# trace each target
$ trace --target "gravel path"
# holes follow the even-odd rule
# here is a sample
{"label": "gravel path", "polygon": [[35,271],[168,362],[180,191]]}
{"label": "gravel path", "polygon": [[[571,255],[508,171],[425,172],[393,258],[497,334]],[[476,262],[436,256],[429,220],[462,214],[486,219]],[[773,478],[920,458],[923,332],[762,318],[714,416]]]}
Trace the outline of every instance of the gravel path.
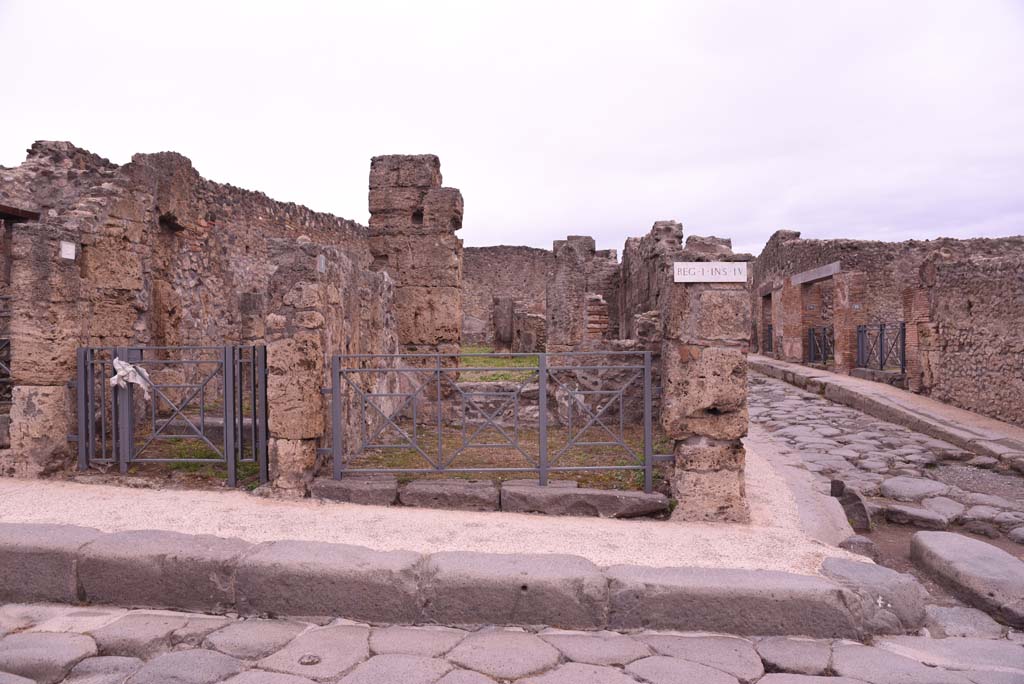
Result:
{"label": "gravel path", "polygon": [[922,637],[880,638],[871,647],[852,642],[779,637],[747,639],[723,635],[646,632],[641,633],[538,631],[486,628],[474,632],[438,627],[373,626],[344,621],[323,624],[296,620],[239,619],[165,611],[132,611],[110,608],[10,604],[0,608],[0,639],[0,681],[11,684],[124,682],[138,684],[185,682],[192,684],[311,684],[315,681],[349,684],[494,684],[507,681],[523,684],[624,684],[686,682],[717,684],[793,684],[834,681],[846,684],[977,684],[1024,681],[1024,646],[996,629],[984,637],[933,639]]}

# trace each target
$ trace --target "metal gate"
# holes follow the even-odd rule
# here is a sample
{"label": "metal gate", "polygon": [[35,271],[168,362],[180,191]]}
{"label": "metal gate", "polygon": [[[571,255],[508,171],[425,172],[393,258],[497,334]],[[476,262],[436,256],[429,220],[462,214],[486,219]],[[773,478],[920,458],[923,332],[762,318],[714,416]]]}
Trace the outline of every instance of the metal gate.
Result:
{"label": "metal gate", "polygon": [[896,324],[882,323],[858,326],[857,331],[857,366],[882,370],[899,368],[901,373],[906,373],[906,329],[904,321]]}
{"label": "metal gate", "polygon": [[[353,473],[532,473],[546,486],[551,472],[629,470],[642,472],[644,491],[652,491],[653,462],[671,459],[671,455],[656,456],[653,451],[651,352],[569,352],[532,354],[471,354],[339,355],[331,358],[331,402],[331,444],[321,451],[332,456],[334,479]],[[609,464],[587,463],[584,456],[567,465],[567,454],[581,448],[599,448],[621,454],[626,463]],[[463,463],[472,449],[503,449],[499,462],[481,466]],[[401,450],[415,463],[397,465],[365,459],[367,453]],[[474,383],[466,377],[498,370],[509,372],[515,380],[495,383]],[[481,363],[481,359],[536,359],[535,363],[499,368]],[[642,428],[642,440],[629,441],[626,436],[627,421],[638,434]],[[559,416],[554,425],[549,412]],[[549,411],[552,398],[559,404]]]}
{"label": "metal gate", "polygon": [[834,330],[832,326],[826,326],[822,327],[811,327],[808,331],[808,362],[823,364],[834,360]]}
{"label": "metal gate", "polygon": [[[260,483],[268,481],[267,443],[266,347],[230,345],[226,346],[134,347],[90,347],[77,349],[78,470],[98,465],[115,466],[124,474],[132,464],[159,463],[224,464],[228,487],[236,486],[240,464],[257,468]],[[123,386],[112,385],[115,358],[147,373],[150,380]]]}

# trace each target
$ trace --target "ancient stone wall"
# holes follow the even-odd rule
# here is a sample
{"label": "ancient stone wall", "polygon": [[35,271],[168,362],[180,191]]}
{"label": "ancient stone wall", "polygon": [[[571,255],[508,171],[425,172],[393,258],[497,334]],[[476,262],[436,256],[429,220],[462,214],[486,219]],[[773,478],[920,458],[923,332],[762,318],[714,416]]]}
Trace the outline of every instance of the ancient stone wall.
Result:
{"label": "ancient stone wall", "polygon": [[372,158],[369,184],[370,246],[374,258],[373,269],[388,271],[395,283],[395,307],[400,342],[407,351],[455,353],[461,343],[463,258],[462,241],[454,235],[463,225],[463,199],[458,189],[443,187],[439,159],[433,155],[389,155]]}
{"label": "ancient stone wall", "polygon": [[570,351],[588,339],[588,311],[589,294],[599,295],[607,307],[609,326],[603,337],[614,340],[618,335],[618,298],[619,266],[615,250],[596,250],[594,239],[587,236],[570,236],[563,240],[555,241],[553,247],[554,264],[546,285],[546,331],[547,347],[549,351]]}
{"label": "ancient stone wall", "polygon": [[495,329],[493,319],[493,298],[497,296],[510,297],[516,302],[515,311],[524,314],[544,314],[546,303],[546,284],[553,266],[554,257],[551,251],[531,247],[502,245],[490,247],[465,247],[463,259],[463,342],[469,344],[491,344],[495,338]]}

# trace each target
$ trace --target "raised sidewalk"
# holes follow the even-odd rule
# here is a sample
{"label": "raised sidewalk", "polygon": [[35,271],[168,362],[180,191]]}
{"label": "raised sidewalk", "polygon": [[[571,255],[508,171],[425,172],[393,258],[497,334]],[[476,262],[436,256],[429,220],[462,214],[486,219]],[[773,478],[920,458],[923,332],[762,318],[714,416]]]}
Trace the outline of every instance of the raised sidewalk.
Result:
{"label": "raised sidewalk", "polygon": [[757,355],[750,355],[747,362],[751,370],[782,380],[808,391],[817,393],[832,401],[855,408],[873,416],[950,443],[974,454],[996,458],[1020,470],[1024,470],[1024,429],[885,384]]}

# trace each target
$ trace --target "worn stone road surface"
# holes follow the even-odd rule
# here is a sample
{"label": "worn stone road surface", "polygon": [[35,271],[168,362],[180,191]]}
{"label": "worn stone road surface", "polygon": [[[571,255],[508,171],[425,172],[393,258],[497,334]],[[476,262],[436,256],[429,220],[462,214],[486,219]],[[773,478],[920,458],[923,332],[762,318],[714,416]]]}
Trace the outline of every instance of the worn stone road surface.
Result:
{"label": "worn stone road surface", "polygon": [[[1024,683],[1024,635],[989,626],[983,636],[945,638],[883,637],[870,646],[853,642],[781,637],[746,639],[723,635],[644,632],[639,633],[540,631],[488,628],[472,632],[440,627],[373,626],[346,621],[259,619],[240,620],[229,616],[43,604],[8,604],[0,608],[0,684],[125,684],[308,684],[319,682],[350,684],[493,684],[500,682],[551,684],[739,684],[824,684],[1001,684]],[[941,619],[956,625],[956,619],[945,615]]]}

